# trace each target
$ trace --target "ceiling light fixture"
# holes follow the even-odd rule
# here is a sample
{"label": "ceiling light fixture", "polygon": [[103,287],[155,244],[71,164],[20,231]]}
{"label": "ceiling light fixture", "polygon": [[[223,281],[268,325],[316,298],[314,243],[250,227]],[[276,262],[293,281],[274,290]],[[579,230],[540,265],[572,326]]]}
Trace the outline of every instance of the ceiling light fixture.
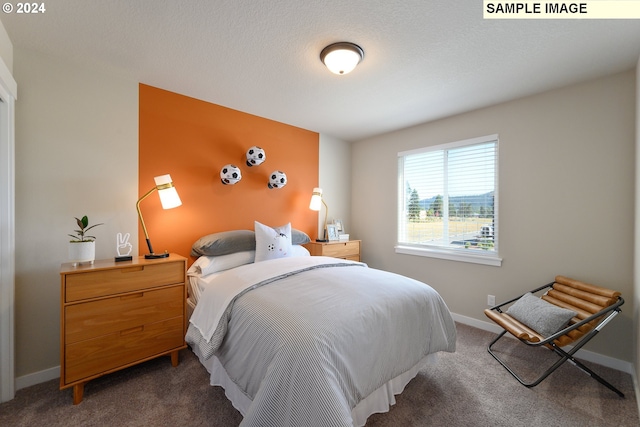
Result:
{"label": "ceiling light fixture", "polygon": [[354,43],[346,42],[338,42],[325,47],[320,54],[320,59],[331,72],[341,75],[346,74],[352,71],[364,57],[364,53],[363,49]]}

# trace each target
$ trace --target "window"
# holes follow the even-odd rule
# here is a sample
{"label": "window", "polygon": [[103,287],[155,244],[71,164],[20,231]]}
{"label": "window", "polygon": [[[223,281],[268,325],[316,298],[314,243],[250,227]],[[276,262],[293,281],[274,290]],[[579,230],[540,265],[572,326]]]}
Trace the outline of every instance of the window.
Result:
{"label": "window", "polygon": [[497,216],[498,196],[497,188],[498,164],[498,134],[398,153],[398,236],[396,252],[499,266],[502,262],[498,255],[498,220]]}

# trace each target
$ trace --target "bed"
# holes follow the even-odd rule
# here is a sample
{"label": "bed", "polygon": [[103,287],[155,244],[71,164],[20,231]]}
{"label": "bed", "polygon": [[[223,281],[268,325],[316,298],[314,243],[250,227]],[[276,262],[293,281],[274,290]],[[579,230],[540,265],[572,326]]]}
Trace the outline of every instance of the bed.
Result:
{"label": "bed", "polygon": [[[210,374],[210,384],[224,387],[227,397],[243,416],[242,426],[363,426],[371,413],[386,412],[411,379],[441,351],[455,352],[456,330],[448,308],[438,293],[426,284],[400,275],[371,268],[363,263],[326,257],[312,257],[300,243],[309,237],[291,239],[292,230],[285,228],[275,228],[264,237],[257,227],[255,232],[243,231],[244,244],[237,243],[237,231],[233,231],[233,244],[228,243],[230,236],[209,235],[195,243],[193,253],[200,257],[189,269],[189,304],[192,312],[186,338],[193,351]],[[216,241],[217,249],[212,251],[211,241]]]}

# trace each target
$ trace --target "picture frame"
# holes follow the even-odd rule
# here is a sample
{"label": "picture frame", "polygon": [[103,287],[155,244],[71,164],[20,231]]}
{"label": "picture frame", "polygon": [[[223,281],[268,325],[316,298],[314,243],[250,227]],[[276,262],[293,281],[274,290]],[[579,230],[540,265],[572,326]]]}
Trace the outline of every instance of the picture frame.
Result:
{"label": "picture frame", "polygon": [[344,233],[345,229],[344,228],[344,224],[342,220],[340,219],[336,219],[335,221],[334,219],[334,224],[335,224],[337,228],[338,234]]}
{"label": "picture frame", "polygon": [[327,237],[328,241],[338,241],[339,239],[339,235],[336,224],[327,224]]}

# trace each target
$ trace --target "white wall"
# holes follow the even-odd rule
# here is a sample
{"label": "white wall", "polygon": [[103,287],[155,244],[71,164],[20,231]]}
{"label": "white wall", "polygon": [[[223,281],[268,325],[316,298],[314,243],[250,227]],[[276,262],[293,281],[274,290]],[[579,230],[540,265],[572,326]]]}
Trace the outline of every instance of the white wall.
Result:
{"label": "white wall", "polygon": [[[338,219],[342,219],[344,223],[345,231],[350,232],[351,212],[351,148],[350,144],[330,136],[320,134],[319,173],[319,184],[323,191],[323,197],[328,208],[328,222]],[[325,211],[324,206],[318,217],[319,224],[318,229],[321,236],[324,223]],[[357,237],[351,234],[350,239],[357,239]],[[311,236],[313,240],[317,236]]]}
{"label": "white wall", "polygon": [[[18,82],[20,95],[16,105],[16,375],[20,377],[59,366],[60,279],[59,274],[60,264],[67,261],[67,235],[76,228],[74,216],[88,215],[91,222],[101,222],[106,224],[95,229],[97,258],[115,257],[116,232],[131,232],[132,237],[137,236],[137,219],[135,205],[137,199],[138,121],[138,82],[106,74],[99,69],[81,67],[16,47],[14,51],[14,76]],[[137,245],[137,237],[131,241]]]}
{"label": "white wall", "polygon": [[[363,240],[363,257],[371,266],[397,272],[427,282],[440,292],[453,312],[477,320],[486,320],[482,311],[486,306],[487,294],[493,294],[500,302],[547,283],[560,274],[619,289],[627,299],[622,315],[587,346],[589,350],[628,362],[632,360],[634,208],[635,72],[630,71],[590,82],[560,89],[360,141],[352,145],[352,219],[354,232]],[[501,268],[398,254],[394,253],[396,234],[397,155],[399,151],[486,135],[499,133],[499,210],[500,254],[504,260]]]}

